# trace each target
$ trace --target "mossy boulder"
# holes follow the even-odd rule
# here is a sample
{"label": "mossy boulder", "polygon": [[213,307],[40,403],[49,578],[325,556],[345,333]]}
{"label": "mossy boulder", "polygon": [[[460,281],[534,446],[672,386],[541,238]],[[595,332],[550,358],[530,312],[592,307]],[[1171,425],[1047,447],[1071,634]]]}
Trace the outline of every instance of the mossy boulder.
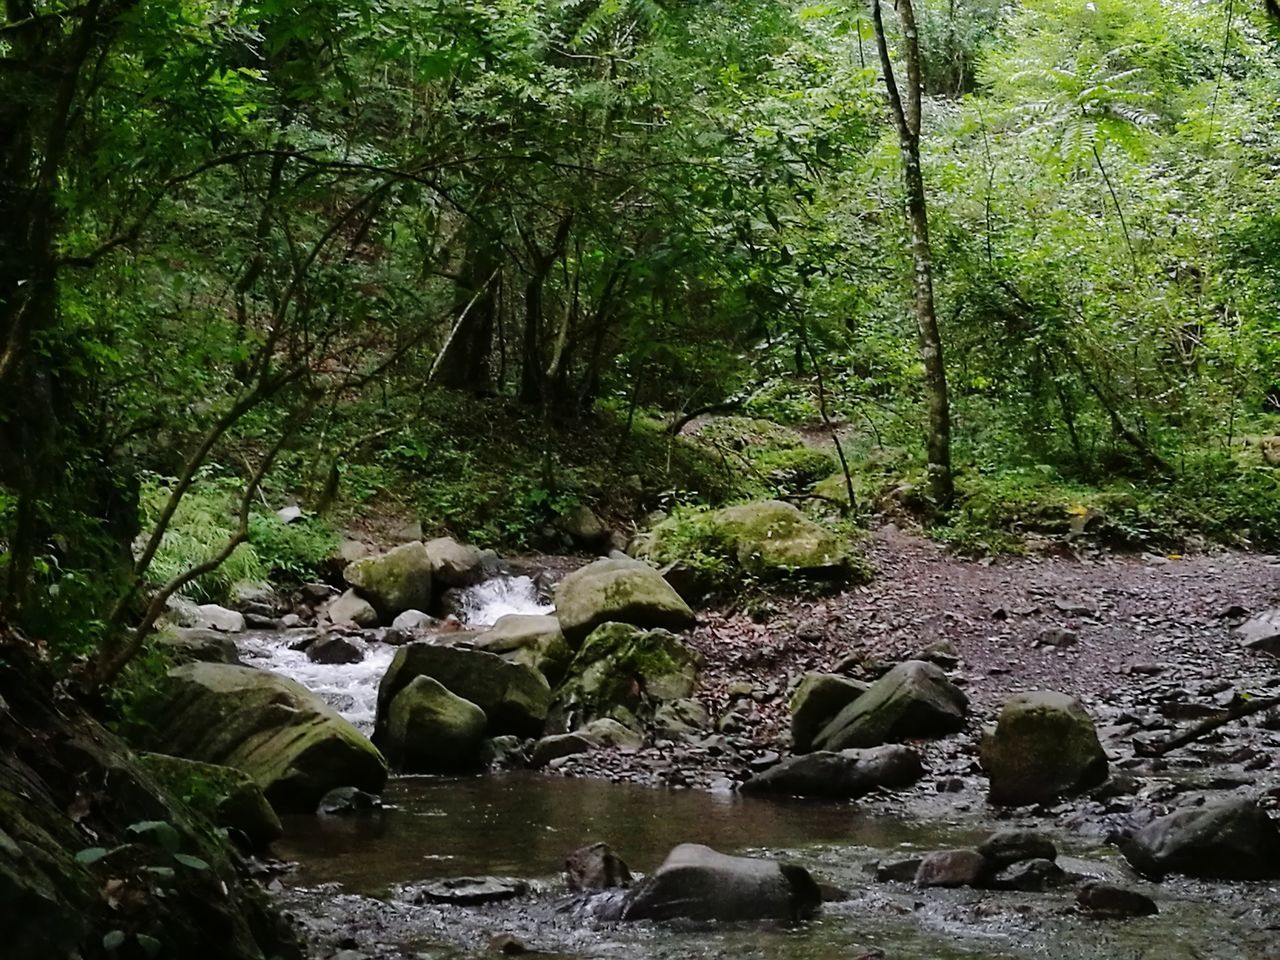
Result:
{"label": "mossy boulder", "polygon": [[990,781],[990,798],[993,803],[1014,806],[1036,804],[1085,790],[1102,783],[1107,777],[1108,761],[1097,736],[1093,721],[1078,701],[1067,695],[1045,690],[1015,696],[1005,703],[998,716],[995,729],[983,738],[981,759]]}
{"label": "mossy boulder", "polygon": [[602,624],[611,622],[631,624],[640,628],[684,629],[695,624],[695,617],[689,606],[655,569],[642,562],[625,558],[611,558],[594,562],[566,576],[555,591],[555,612],[569,646],[576,647],[594,630]]}
{"label": "mossy boulder", "polygon": [[388,709],[385,735],[381,742],[391,762],[407,773],[430,773],[454,771],[477,765],[480,747],[486,731],[487,717],[479,706],[451,692],[435,679],[418,675],[396,694]]}
{"label": "mossy boulder", "polygon": [[499,618],[491,627],[475,637],[472,643],[478,649],[499,655],[508,660],[530,666],[542,673],[553,687],[562,679],[573,654],[565,639],[558,619],[550,615],[510,614]]}
{"label": "mossy boulder", "polygon": [[913,660],[898,665],[878,680],[864,693],[839,712],[812,740],[814,749],[829,751],[876,746],[911,738],[934,737],[956,732],[964,727],[968,699],[959,688],[949,682],[941,669],[931,663]]}
{"label": "mossy boulder", "polygon": [[667,630],[644,630],[630,624],[607,623],[594,630],[570,663],[565,680],[557,691],[551,726],[559,731],[573,729],[603,718],[613,719],[633,729],[651,719],[660,705],[688,698],[694,689],[701,658]]}
{"label": "mossy boulder", "polygon": [[836,674],[811,672],[806,673],[790,699],[792,747],[796,753],[804,753],[812,749],[814,736],[842,710],[869,689],[869,684]]}
{"label": "mossy boulder", "polygon": [[141,753],[138,758],[142,765],[174,794],[212,822],[242,835],[254,849],[263,849],[283,833],[281,822],[259,786],[246,774],[234,768],[155,753]]}
{"label": "mossy boulder", "polygon": [[373,793],[380,792],[386,777],[386,764],[381,754],[363,735],[314,694],[292,680],[250,667],[194,662],[171,670],[162,686],[160,699],[149,719],[154,733],[150,746],[162,753],[240,769],[257,783],[277,812],[312,812],[320,798],[333,787],[354,786]]}
{"label": "mossy boulder", "polygon": [[397,547],[383,554],[362,559],[348,565],[343,572],[344,580],[363,597],[371,603],[384,622],[389,622],[402,612],[412,609],[428,610],[432,599],[432,582],[433,560],[426,546],[418,540]]}
{"label": "mossy boulder", "polygon": [[387,735],[392,701],[417,677],[428,677],[437,681],[449,692],[476,705],[487,717],[487,737],[509,734],[530,737],[541,734],[551,700],[551,689],[545,677],[531,666],[506,660],[496,654],[479,650],[414,642],[399,648],[379,686],[374,740],[381,745]]}

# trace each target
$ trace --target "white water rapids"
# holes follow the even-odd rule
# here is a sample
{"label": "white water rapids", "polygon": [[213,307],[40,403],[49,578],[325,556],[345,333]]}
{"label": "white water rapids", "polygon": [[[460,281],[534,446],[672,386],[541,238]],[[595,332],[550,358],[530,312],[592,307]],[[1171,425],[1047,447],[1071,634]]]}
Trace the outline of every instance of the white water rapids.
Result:
{"label": "white water rapids", "polygon": [[[311,662],[303,650],[291,650],[290,645],[314,631],[307,629],[280,631],[253,631],[236,637],[242,660],[247,664],[289,677],[320,696],[342,716],[368,736],[374,727],[378,686],[393,657],[397,647],[378,641],[379,633],[368,630],[360,639],[350,638],[365,649],[364,660],[353,664],[323,664]],[[528,576],[495,578],[465,589],[461,602],[462,620],[465,626],[476,628],[492,625],[500,617],[510,614],[548,614],[554,606],[540,602],[536,586]]]}

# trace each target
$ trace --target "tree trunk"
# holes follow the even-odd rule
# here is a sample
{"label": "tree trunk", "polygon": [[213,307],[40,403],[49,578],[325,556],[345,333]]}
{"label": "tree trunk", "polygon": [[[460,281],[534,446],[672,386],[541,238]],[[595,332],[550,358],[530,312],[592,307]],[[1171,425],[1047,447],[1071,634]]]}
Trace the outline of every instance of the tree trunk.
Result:
{"label": "tree trunk", "polygon": [[914,289],[914,310],[917,323],[920,356],[925,370],[924,380],[927,414],[926,439],[930,496],[941,507],[948,507],[954,495],[950,450],[950,414],[945,364],[934,301],[932,256],[928,230],[926,195],[920,160],[921,106],[921,70],[917,27],[911,0],[897,0],[896,7],[902,27],[907,73],[907,98],[904,104],[896,82],[884,27],[880,0],[871,0],[871,12],[886,88],[899,138],[912,250]]}
{"label": "tree trunk", "polygon": [[443,349],[439,362],[437,380],[441,385],[479,395],[492,394],[494,386],[490,364],[496,316],[495,286],[497,278],[496,262],[492,250],[482,244],[468,250],[463,268],[455,312],[456,325]]}

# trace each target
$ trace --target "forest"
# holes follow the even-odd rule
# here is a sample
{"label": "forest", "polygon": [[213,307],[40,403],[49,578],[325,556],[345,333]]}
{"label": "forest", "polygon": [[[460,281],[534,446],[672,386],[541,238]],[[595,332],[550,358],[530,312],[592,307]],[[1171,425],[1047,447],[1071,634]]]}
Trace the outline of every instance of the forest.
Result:
{"label": "forest", "polygon": [[[389,902],[389,884],[464,936],[511,930],[538,947],[514,915],[456,918],[494,892],[422,893],[441,877],[372,869],[357,879],[323,870],[325,843],[288,819],[333,801],[326,786],[372,798],[388,773],[458,774],[509,766],[691,791],[804,793],[815,782],[825,802],[913,786],[923,800],[966,808],[1024,795],[1000,784],[980,722],[1048,689],[1069,729],[1043,735],[1069,745],[1085,719],[1081,768],[1044,796],[1084,804],[1060,817],[1129,815],[1140,798],[1178,818],[1164,756],[1192,746],[1195,775],[1256,793],[1260,804],[1235,811],[1271,860],[1245,876],[1217,848],[1154,867],[1135,832],[1123,854],[1140,875],[1183,873],[1218,880],[1274,879],[1280,653],[1280,6],[1234,0],[7,0],[0,16],[0,930],[25,956],[410,956],[414,937],[348,906],[355,947],[305,922],[287,938],[259,881],[275,869],[250,831],[219,821],[231,794],[279,827],[279,857],[303,864],[282,909],[324,917],[311,881]],[[275,676],[296,695],[244,681],[237,697],[312,715],[351,752],[350,767],[328,771],[337,746],[267,771],[252,756],[267,721],[214,697],[207,661]],[[659,935],[651,958],[703,955],[941,957],[935,935],[889,924],[789,947],[744,940],[746,951]],[[837,722],[888,679],[922,689],[931,721],[871,736]],[[545,691],[489,702],[463,680],[481,668],[436,664],[427,646],[501,658]],[[837,836],[791,832],[758,813],[706,842],[786,851]],[[590,906],[592,921],[656,918],[669,904],[650,905],[679,848],[618,906]],[[1267,958],[1265,908],[1226,950],[1212,927],[1185,956]],[[529,792],[563,832],[586,814],[618,807],[542,783]],[[992,877],[1058,857],[984,852],[974,879],[918,886],[1001,888]],[[569,859],[571,891],[622,885],[613,855]],[[849,750],[889,750],[854,769],[789,770]],[[427,803],[412,778],[387,781],[388,810]],[[1126,912],[1115,892],[1077,896],[1081,916]],[[954,957],[1027,957],[1015,941],[988,948],[960,942]],[[1225,909],[1252,888],[1217,887],[1196,909]],[[596,564],[630,564],[578,605]],[[647,834],[637,860],[697,837]],[[548,934],[547,950],[597,956],[572,937]],[[236,748],[198,741],[197,728],[246,737]],[[717,816],[674,807],[659,815],[678,826]],[[455,856],[477,874],[498,869],[468,848]],[[200,915],[208,884],[222,885],[217,916]],[[449,817],[465,822],[469,803],[450,794]]]}

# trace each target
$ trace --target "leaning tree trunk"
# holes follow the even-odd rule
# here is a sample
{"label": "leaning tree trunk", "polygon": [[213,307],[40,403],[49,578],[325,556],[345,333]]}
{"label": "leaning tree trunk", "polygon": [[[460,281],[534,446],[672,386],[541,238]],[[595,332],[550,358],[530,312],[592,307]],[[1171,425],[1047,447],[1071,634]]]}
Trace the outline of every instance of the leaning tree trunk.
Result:
{"label": "leaning tree trunk", "polygon": [[907,74],[906,100],[905,104],[897,85],[885,33],[880,0],[871,0],[872,19],[888,97],[899,138],[911,238],[914,284],[914,310],[917,322],[920,354],[923,365],[927,412],[926,444],[930,495],[939,506],[946,507],[953,500],[954,490],[950,451],[950,415],[945,365],[934,300],[932,255],[928,231],[926,198],[919,150],[921,127],[921,69],[917,27],[911,0],[896,0],[896,7],[902,27]]}

